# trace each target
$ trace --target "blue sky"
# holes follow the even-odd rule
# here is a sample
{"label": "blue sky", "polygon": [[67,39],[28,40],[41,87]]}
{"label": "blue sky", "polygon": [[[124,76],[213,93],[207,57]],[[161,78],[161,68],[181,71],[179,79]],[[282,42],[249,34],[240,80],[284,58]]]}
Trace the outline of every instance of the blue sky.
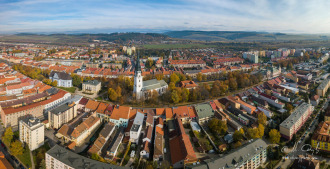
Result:
{"label": "blue sky", "polygon": [[0,33],[27,32],[60,32],[81,30],[83,31],[98,30],[108,34],[112,30],[206,30],[231,31],[259,31],[276,32],[299,33],[330,33],[330,13],[327,8],[329,7],[330,1],[326,0],[87,0],[0,0]]}

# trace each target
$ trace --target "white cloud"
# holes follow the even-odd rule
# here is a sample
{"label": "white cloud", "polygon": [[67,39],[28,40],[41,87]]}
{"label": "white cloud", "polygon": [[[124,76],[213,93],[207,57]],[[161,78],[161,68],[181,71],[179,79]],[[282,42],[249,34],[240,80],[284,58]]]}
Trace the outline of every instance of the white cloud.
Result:
{"label": "white cloud", "polygon": [[330,15],[327,11],[330,1],[324,0],[315,0],[311,1],[307,0],[280,0],[276,1],[260,0],[184,0],[172,3],[146,2],[110,1],[98,1],[94,3],[87,1],[69,1],[53,0],[47,1],[39,0],[25,1],[10,3],[4,3],[0,9],[0,32],[13,31],[51,31],[99,28],[126,29],[147,29],[180,30],[184,29],[207,30],[259,31],[282,32],[289,32],[288,30],[299,33],[329,33],[330,23],[327,21]]}

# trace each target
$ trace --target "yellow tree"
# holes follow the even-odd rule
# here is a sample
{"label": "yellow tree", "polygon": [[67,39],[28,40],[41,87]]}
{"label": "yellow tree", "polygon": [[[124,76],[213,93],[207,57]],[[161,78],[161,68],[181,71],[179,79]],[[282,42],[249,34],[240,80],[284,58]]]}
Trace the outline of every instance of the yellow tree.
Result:
{"label": "yellow tree", "polygon": [[281,136],[279,131],[275,129],[272,129],[269,133],[270,141],[271,143],[276,144],[280,142],[280,140]]}
{"label": "yellow tree", "polygon": [[118,95],[116,91],[112,88],[109,88],[108,93],[109,99],[112,101],[117,101]]}
{"label": "yellow tree", "polygon": [[13,132],[11,127],[10,127],[6,128],[6,129],[4,133],[3,139],[6,143],[10,144],[13,138]]}
{"label": "yellow tree", "polygon": [[23,148],[22,143],[18,140],[17,140],[13,142],[10,147],[11,153],[12,154],[16,156],[18,155],[22,155],[23,153]]}

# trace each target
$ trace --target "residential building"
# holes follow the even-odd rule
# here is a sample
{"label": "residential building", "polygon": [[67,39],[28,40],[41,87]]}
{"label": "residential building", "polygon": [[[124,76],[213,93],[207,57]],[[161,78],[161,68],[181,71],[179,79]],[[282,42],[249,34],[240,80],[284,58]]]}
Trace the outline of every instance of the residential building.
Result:
{"label": "residential building", "polygon": [[88,80],[90,81],[83,82],[82,87],[83,92],[90,93],[98,93],[101,89],[101,82],[100,82],[96,80]]}
{"label": "residential building", "polygon": [[168,64],[169,62],[169,65],[174,67],[181,68],[201,68],[206,66],[206,62],[202,60],[175,60],[169,59]]}
{"label": "residential building", "polygon": [[190,165],[185,166],[186,169],[213,168],[218,168],[223,169],[221,168],[230,169],[256,169],[266,162],[267,158],[267,144],[261,139],[258,139],[251,141],[245,145],[242,146],[238,149],[236,149],[230,153],[224,156],[215,157],[211,159],[204,160],[204,161],[198,164]]}
{"label": "residential building", "polygon": [[38,148],[44,144],[44,126],[40,121],[40,120],[34,117],[30,116],[23,118],[19,123],[19,138],[21,142],[25,143],[30,147],[28,148],[32,151]]}
{"label": "residential building", "polygon": [[211,104],[204,103],[202,104],[198,104],[194,106],[198,117],[198,123],[201,124],[207,122],[213,117],[214,117],[214,112],[211,106],[209,105]]}
{"label": "residential building", "polygon": [[107,163],[105,163],[90,159],[83,156],[79,155],[56,144],[54,144],[56,145],[46,152],[45,163],[46,161],[46,168],[49,169],[79,169],[83,166],[87,167],[91,167],[91,166],[95,169],[101,168],[122,169],[129,169],[129,167],[119,166]]}
{"label": "residential building", "polygon": [[129,116],[131,109],[130,107],[122,106],[116,105],[118,106],[115,106],[109,118],[109,121],[115,124],[115,126],[120,127],[126,127],[128,126]]}
{"label": "residential building", "polygon": [[173,168],[182,168],[186,165],[197,161],[197,158],[192,145],[190,141],[189,137],[185,132],[185,130],[182,123],[180,119],[176,117],[174,121],[177,127],[176,128],[176,135],[171,137],[169,142],[171,157],[171,163],[173,166]]}
{"label": "residential building", "polygon": [[71,126],[65,125],[63,125],[56,135],[57,137],[62,138],[66,141],[64,142],[74,142],[76,146],[77,145],[81,145],[84,141],[85,143],[85,139],[101,125],[101,121],[100,118],[96,117],[93,115],[90,116],[73,129],[72,130]]}
{"label": "residential building", "polygon": [[330,79],[326,79],[324,80],[323,80],[319,86],[318,86],[316,90],[318,96],[319,95],[320,97],[324,97],[330,85]]}
{"label": "residential building", "polygon": [[57,81],[57,86],[62,87],[72,87],[72,77],[68,74],[64,72],[60,72],[52,71],[49,76],[49,78],[53,81],[51,82]]}
{"label": "residential building", "polygon": [[100,155],[101,154],[105,154],[105,151],[107,148],[109,141],[111,141],[110,137],[113,133],[114,135],[115,127],[113,123],[106,123],[100,133],[98,137],[95,141],[91,148],[88,151],[89,154],[95,154],[95,153]]}
{"label": "residential building", "polygon": [[277,108],[282,109],[284,108],[285,104],[279,101],[278,100],[276,97],[268,95],[264,93],[259,92],[259,98],[260,98],[267,101],[269,104]]}
{"label": "residential building", "polygon": [[180,81],[179,86],[180,87],[188,89],[194,89],[199,86],[193,81],[191,80],[187,80],[185,81]]}
{"label": "residential building", "polygon": [[67,103],[63,104],[48,112],[48,120],[50,128],[59,129],[62,125],[67,123],[73,119],[77,116],[77,107],[76,103],[72,102],[74,103]]}
{"label": "residential building", "polygon": [[311,139],[311,144],[313,148],[323,151],[328,152],[330,152],[330,121],[325,121],[318,124],[318,128],[315,130],[313,135]]}
{"label": "residential building", "polygon": [[290,168],[291,169],[320,169],[320,161],[318,160],[314,157],[310,155],[305,156],[303,155],[298,155],[298,158],[295,158],[295,159],[292,164]]}
{"label": "residential building", "polygon": [[318,95],[315,95],[310,98],[310,102],[315,108],[319,103],[320,99]]}
{"label": "residential building", "polygon": [[214,64],[216,68],[222,66],[237,64],[243,63],[244,61],[244,59],[237,57],[233,57],[231,58],[220,58],[214,61],[213,60],[213,64]]}
{"label": "residential building", "polygon": [[96,111],[100,103],[100,102],[92,100],[88,100],[87,104],[85,106],[85,111],[88,112],[92,112]]}
{"label": "residential building", "polygon": [[133,122],[133,124],[130,130],[130,141],[133,143],[139,144],[138,143],[141,132],[144,120],[144,114],[140,112],[137,112],[135,118]]}
{"label": "residential building", "polygon": [[124,129],[123,127],[119,127],[119,128],[116,134],[112,140],[113,140],[109,146],[109,147],[107,151],[107,155],[113,157],[115,157],[116,156],[119,145],[121,144],[123,139],[125,135],[124,133]]}
{"label": "residential building", "polygon": [[296,108],[287,119],[284,120],[280,125],[280,130],[281,136],[289,140],[291,140],[293,135],[297,133],[301,127],[306,121],[313,111],[314,109],[312,105],[304,102],[297,107]]}
{"label": "residential building", "polygon": [[234,105],[239,105],[239,107],[234,107],[239,109],[241,109],[239,108],[243,109],[250,114],[251,114],[255,113],[253,112],[256,111],[256,107],[249,104],[241,100],[238,96],[232,97],[233,96],[229,96],[227,97],[230,102],[233,102],[238,103]]}
{"label": "residential building", "polygon": [[163,128],[162,128],[158,126],[156,126],[155,129],[154,147],[154,151],[153,160],[155,161],[159,161],[163,159],[163,157],[164,151],[163,153],[164,147],[164,142],[165,144],[164,137],[164,132]]}

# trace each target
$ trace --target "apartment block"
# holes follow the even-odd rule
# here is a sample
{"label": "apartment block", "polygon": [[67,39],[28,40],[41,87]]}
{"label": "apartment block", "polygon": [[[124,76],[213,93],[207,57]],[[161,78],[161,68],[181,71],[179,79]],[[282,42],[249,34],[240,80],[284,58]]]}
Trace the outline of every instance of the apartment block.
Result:
{"label": "apartment block", "polygon": [[77,154],[58,145],[53,146],[50,150],[46,152],[46,160],[45,158],[46,165],[46,169],[70,169],[91,168],[98,169],[101,168],[122,169],[129,169],[129,167],[119,166],[114,165],[112,164],[100,162]]}
{"label": "apartment block", "polygon": [[58,129],[64,124],[67,123],[73,119],[77,116],[77,106],[74,102],[72,103],[66,103],[57,107],[54,109],[48,112],[48,117],[49,125],[51,128]]}
{"label": "apartment block", "polygon": [[197,164],[192,165],[188,165],[184,168],[189,169],[211,168],[228,169],[256,169],[266,162],[267,158],[267,144],[261,139],[255,139],[257,140],[248,141],[250,142],[245,145],[241,146],[242,147],[238,149],[234,151],[233,151],[227,155],[221,157],[217,157],[210,159],[205,160],[202,162],[196,165]]}
{"label": "apartment block", "polygon": [[19,137],[20,141],[25,143],[30,147],[28,148],[32,151],[38,148],[44,144],[44,126],[40,121],[40,120],[34,117],[30,116],[20,120],[19,125]]}
{"label": "apartment block", "polygon": [[313,111],[314,109],[312,105],[304,102],[295,109],[288,118],[283,121],[280,125],[280,130],[281,136],[289,140],[291,140],[294,134],[298,132],[301,127],[306,121]]}
{"label": "apartment block", "polygon": [[317,87],[316,91],[318,96],[322,97],[325,96],[326,93],[330,85],[330,79],[325,79],[325,81],[324,79],[318,87]]}

